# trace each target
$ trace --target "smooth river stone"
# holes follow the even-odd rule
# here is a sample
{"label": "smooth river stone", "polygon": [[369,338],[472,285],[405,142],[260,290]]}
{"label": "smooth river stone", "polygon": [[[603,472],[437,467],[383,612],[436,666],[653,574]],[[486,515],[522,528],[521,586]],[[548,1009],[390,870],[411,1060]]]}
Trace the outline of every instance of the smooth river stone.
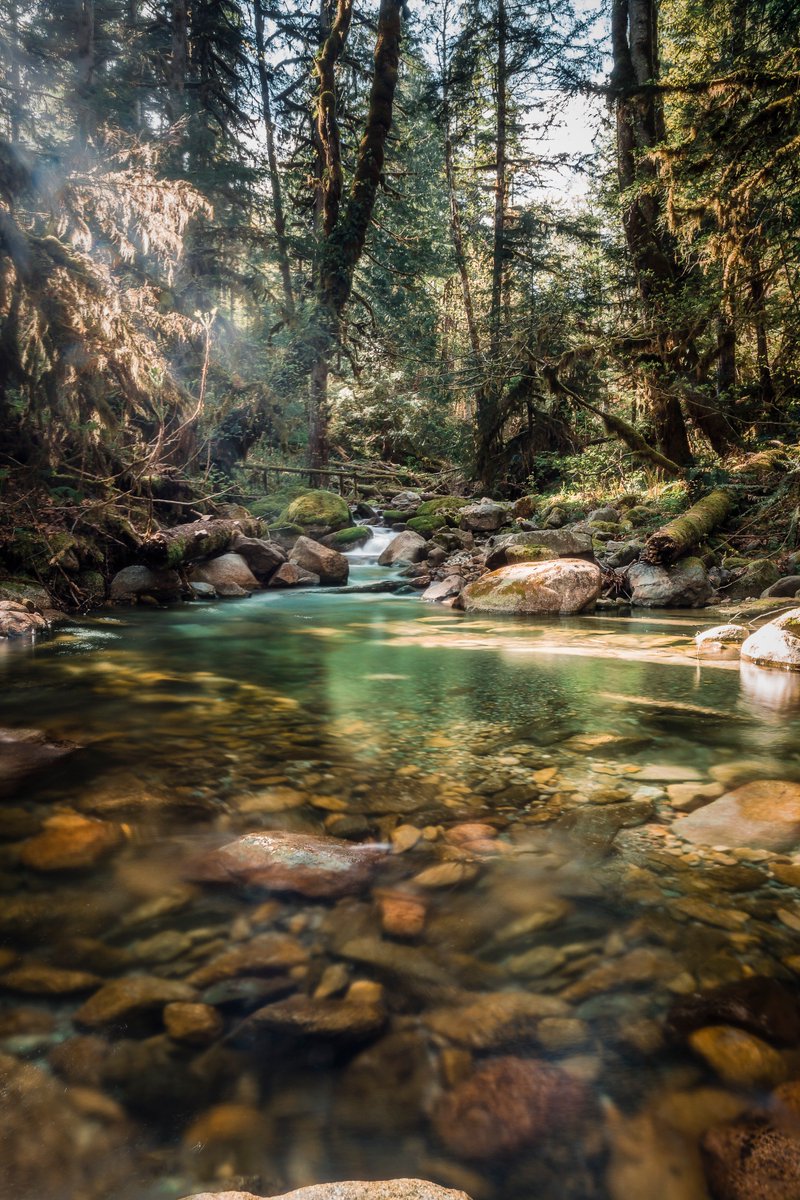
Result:
{"label": "smooth river stone", "polygon": [[[428,1181],[416,1179],[393,1179],[386,1181],[346,1181],[308,1186],[267,1200],[471,1200],[464,1192],[443,1188]],[[202,1193],[187,1197],[183,1200],[266,1200],[249,1193],[234,1191]]]}
{"label": "smooth river stone", "polygon": [[469,1159],[487,1159],[504,1157],[552,1135],[580,1117],[587,1104],[586,1088],[579,1080],[547,1062],[531,1058],[500,1057],[485,1061],[475,1073],[443,1096],[434,1110],[433,1123],[438,1136],[451,1152]]}
{"label": "smooth river stone", "polygon": [[295,892],[310,897],[337,897],[359,892],[367,886],[385,853],[384,847],[370,844],[355,845],[335,839],[280,830],[247,834],[211,853],[190,869],[191,878],[197,881],[254,885],[271,890]]}
{"label": "smooth river stone", "polygon": [[800,843],[800,783],[784,780],[757,780],[740,787],[687,816],[676,820],[671,827],[676,834],[693,843],[724,847],[744,847],[784,852]]}
{"label": "smooth river stone", "polygon": [[465,611],[527,615],[568,615],[577,613],[592,606],[600,594],[602,583],[601,571],[598,566],[580,559],[560,559],[536,564],[518,564],[502,567],[485,575],[466,587],[462,594]]}

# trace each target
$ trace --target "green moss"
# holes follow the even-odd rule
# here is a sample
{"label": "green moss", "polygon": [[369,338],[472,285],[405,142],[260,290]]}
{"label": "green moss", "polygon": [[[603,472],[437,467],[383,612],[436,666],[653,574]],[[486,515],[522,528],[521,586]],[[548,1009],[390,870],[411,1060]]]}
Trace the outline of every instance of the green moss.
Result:
{"label": "green moss", "polygon": [[549,561],[559,557],[554,553],[542,545],[531,544],[513,545],[507,547],[505,552],[507,564],[517,563]]}
{"label": "green moss", "polygon": [[591,532],[595,534],[606,534],[610,537],[620,533],[620,524],[616,522],[609,522],[598,520],[588,522],[588,527]]}
{"label": "green moss", "polygon": [[305,529],[326,529],[334,531],[347,527],[352,523],[349,507],[341,496],[325,490],[311,490],[293,500],[279,517],[281,521],[300,526]]}
{"label": "green moss", "polygon": [[419,515],[411,519],[407,523],[409,528],[424,538],[429,539],[443,526],[443,521],[441,515],[435,514],[431,516],[425,515]]}
{"label": "green moss", "polygon": [[383,518],[385,522],[389,524],[402,523],[406,522],[409,513],[399,510],[394,510],[388,509],[383,511]]}
{"label": "green moss", "polygon": [[340,530],[331,535],[330,540],[331,545],[337,548],[345,546],[358,545],[363,544],[371,538],[372,534],[370,530],[364,526],[353,526],[348,528]]}
{"label": "green moss", "polygon": [[98,571],[91,570],[81,571],[77,578],[77,583],[82,592],[86,595],[89,600],[95,602],[105,599],[106,591],[105,581],[102,574]]}
{"label": "green moss", "polygon": [[444,524],[457,525],[459,521],[459,511],[472,502],[465,497],[451,496],[444,496],[425,501],[418,507],[416,518],[429,518],[438,517],[437,528]]}
{"label": "green moss", "polygon": [[0,580],[0,600],[5,600],[21,602],[29,601],[41,608],[52,607],[52,599],[45,589],[36,581],[24,578],[12,577]]}

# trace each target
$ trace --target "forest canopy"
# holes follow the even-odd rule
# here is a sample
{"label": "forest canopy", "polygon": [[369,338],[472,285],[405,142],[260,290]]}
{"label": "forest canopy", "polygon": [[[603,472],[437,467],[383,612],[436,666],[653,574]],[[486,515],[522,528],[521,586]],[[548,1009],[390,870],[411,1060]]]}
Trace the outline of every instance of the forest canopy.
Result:
{"label": "forest canopy", "polygon": [[[576,0],[435,0],[406,7],[400,0],[322,0],[316,8],[267,0],[76,0],[56,4],[0,2],[0,409],[3,481],[23,476],[70,501],[118,491],[166,499],[200,479],[205,495],[235,495],[250,462],[325,465],[369,459],[432,469],[453,465],[483,488],[511,496],[553,483],[579,462],[603,473],[642,469],[670,478],[715,468],[727,457],[796,439],[798,416],[800,241],[798,6],[786,0],[611,0],[598,8]],[[593,135],[571,144],[582,115]]]}

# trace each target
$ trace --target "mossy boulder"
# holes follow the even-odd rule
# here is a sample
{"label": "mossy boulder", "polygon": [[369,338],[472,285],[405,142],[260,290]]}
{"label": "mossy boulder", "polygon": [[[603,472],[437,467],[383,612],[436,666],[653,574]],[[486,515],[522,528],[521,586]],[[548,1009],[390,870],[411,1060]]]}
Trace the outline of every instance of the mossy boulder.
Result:
{"label": "mossy boulder", "polygon": [[505,552],[505,564],[523,563],[527,562],[531,563],[549,561],[559,557],[555,552],[541,545],[525,544],[517,544],[506,547]]}
{"label": "mossy boulder", "polygon": [[458,525],[460,510],[472,503],[467,497],[451,496],[442,496],[433,498],[422,503],[417,510],[417,518],[439,516],[438,527],[444,524]]}
{"label": "mossy boulder", "polygon": [[409,515],[406,511],[391,509],[384,509],[383,514],[384,522],[390,525],[398,523],[405,523],[408,519]]}
{"label": "mossy boulder", "polygon": [[367,542],[374,535],[369,527],[356,525],[337,531],[325,538],[325,544],[337,549],[343,549],[361,545]]}
{"label": "mossy boulder", "polygon": [[468,585],[462,594],[465,611],[529,615],[567,615],[577,613],[593,606],[600,594],[602,583],[601,571],[597,565],[578,559],[561,559],[542,563],[520,563],[499,568]]}
{"label": "mossy boulder", "polygon": [[54,600],[47,590],[40,585],[37,581],[18,577],[0,578],[0,601],[13,601],[21,603],[31,603],[41,609],[56,607]]}
{"label": "mossy boulder", "polygon": [[447,527],[439,515],[435,515],[428,516],[424,515],[419,515],[407,521],[408,528],[428,540],[439,530]]}
{"label": "mossy boulder", "polygon": [[743,574],[724,590],[725,597],[731,599],[744,599],[750,597],[760,597],[764,591],[777,582],[780,577],[780,572],[773,562],[767,559],[760,559],[749,562]]}
{"label": "mossy boulder", "polygon": [[353,524],[349,507],[343,498],[335,493],[319,489],[315,489],[296,497],[287,507],[279,518],[281,523],[299,526],[304,534],[314,536],[325,536]]}

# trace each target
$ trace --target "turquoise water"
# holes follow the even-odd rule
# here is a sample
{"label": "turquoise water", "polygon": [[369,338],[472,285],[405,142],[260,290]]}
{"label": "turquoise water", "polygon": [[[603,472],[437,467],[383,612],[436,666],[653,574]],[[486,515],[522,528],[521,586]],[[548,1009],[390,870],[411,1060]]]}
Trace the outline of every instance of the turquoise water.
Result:
{"label": "turquoise water", "polygon": [[[772,919],[774,880],[712,897],[724,906],[752,911],[748,936],[673,914],[672,903],[736,860],[647,861],[670,820],[665,778],[712,779],[715,769],[751,759],[766,779],[799,777],[798,714],[784,680],[741,680],[737,663],[698,667],[690,651],[702,614],[676,613],[527,622],[476,618],[402,596],[314,592],[264,592],[246,600],[100,613],[32,647],[14,644],[1,659],[0,726],[36,728],[82,747],[56,770],[31,779],[2,803],[0,942],[17,960],[87,970],[101,981],[138,974],[181,980],[222,950],[268,930],[286,932],[308,951],[309,965],[283,981],[284,993],[363,981],[378,987],[387,1023],[369,1037],[249,1037],[240,1028],[261,994],[198,997],[219,1008],[225,1031],[210,1047],[175,1050],[156,1010],[123,1026],[94,1031],[97,1071],[67,1071],[56,1049],[70,1044],[79,1060],[90,1053],[73,1018],[86,996],[0,991],[0,1050],[38,1067],[70,1089],[82,1088],[118,1106],[117,1117],[79,1114],[94,1131],[106,1121],[88,1176],[80,1144],[64,1151],[78,1183],[62,1167],[36,1180],[37,1197],[111,1195],[170,1198],[225,1184],[266,1195],[323,1179],[416,1175],[466,1189],[476,1200],[620,1197],[614,1164],[622,1153],[610,1113],[646,1113],[655,1096],[708,1083],[706,1067],[656,1036],[666,1010],[678,995],[756,972],[786,976],[791,934]],[[414,826],[420,839],[410,850],[386,857],[372,894],[330,901],[191,885],[187,865],[208,849],[252,829],[279,828],[391,845],[397,825]],[[498,1054],[548,1061],[579,1079],[591,1100],[577,1124],[477,1158],[442,1131],[435,1114],[442,1095]],[[467,1048],[428,1023],[433,1011],[507,991],[564,997],[573,1026],[544,1038],[530,1031]],[[20,846],[63,808],[117,825],[125,840],[114,853],[87,870],[36,871],[18,860]],[[381,890],[422,896],[427,918],[423,932],[398,938],[380,926]],[[575,986],[634,947],[654,949],[670,963],[639,978]],[[468,821],[491,825],[502,851],[455,852],[447,831]],[[618,803],[653,804],[652,812],[614,843],[595,824]],[[355,937],[388,946],[391,962],[365,961],[347,948]],[[415,883],[423,871],[446,864],[451,873],[439,887]],[[362,581],[382,574],[368,563],[353,572]],[[614,744],[580,743],[588,735],[608,735]],[[274,790],[296,794],[284,808]]]}

